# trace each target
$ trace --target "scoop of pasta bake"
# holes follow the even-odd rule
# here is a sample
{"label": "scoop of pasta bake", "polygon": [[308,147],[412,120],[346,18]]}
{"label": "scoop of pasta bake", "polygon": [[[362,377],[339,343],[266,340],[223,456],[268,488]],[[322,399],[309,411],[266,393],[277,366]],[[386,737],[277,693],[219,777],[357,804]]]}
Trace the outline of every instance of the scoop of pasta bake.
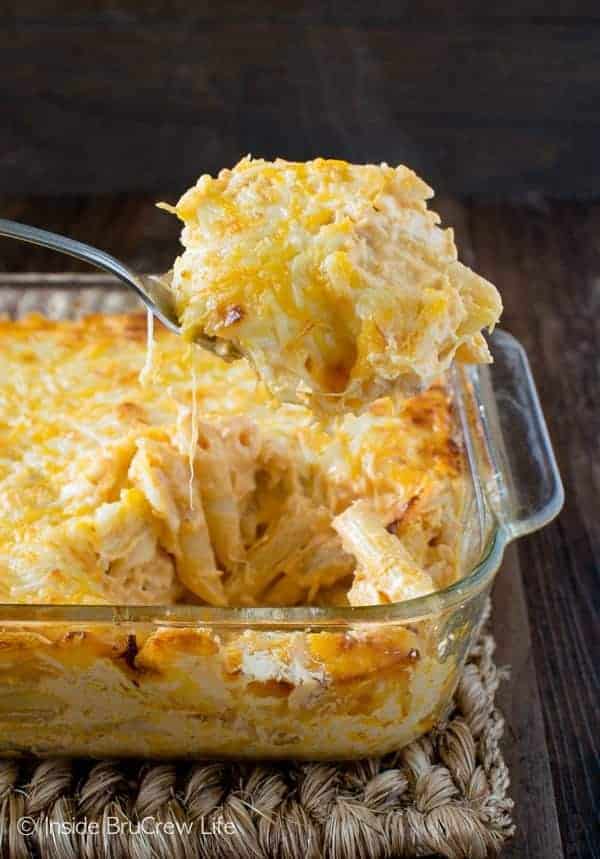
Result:
{"label": "scoop of pasta bake", "polygon": [[318,159],[305,163],[246,159],[213,177],[204,174],[174,207],[160,204],[183,220],[183,253],[175,262],[170,282],[183,332],[188,339],[211,340],[223,357],[247,356],[272,393],[282,401],[303,403],[320,412],[359,411],[375,398],[396,392],[407,394],[425,387],[453,362],[487,362],[491,360],[481,329],[492,329],[502,311],[501,300],[494,286],[458,261],[452,230],[439,228],[439,216],[425,205],[434,192],[406,166],[353,165],[337,160]]}

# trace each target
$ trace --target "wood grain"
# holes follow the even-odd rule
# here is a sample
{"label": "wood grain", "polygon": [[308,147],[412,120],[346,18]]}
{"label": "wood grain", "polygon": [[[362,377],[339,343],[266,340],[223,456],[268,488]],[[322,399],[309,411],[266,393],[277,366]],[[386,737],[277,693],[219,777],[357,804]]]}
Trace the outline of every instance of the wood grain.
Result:
{"label": "wood grain", "polygon": [[596,167],[600,124],[600,21],[592,4],[570,1],[553,10],[538,0],[504,4],[501,15],[481,14],[481,4],[427,3],[418,15],[411,5],[384,0],[375,4],[282,2],[198,4],[104,0],[86,4],[30,2],[3,2],[0,17],[0,188],[21,193],[179,192],[204,171],[215,171],[246,153],[302,159],[324,154],[360,161],[406,161],[446,193],[525,194],[542,190],[554,195],[587,197],[600,194],[600,174]]}
{"label": "wood grain", "polygon": [[600,525],[597,502],[600,495],[600,316],[598,312],[600,273],[600,208],[562,204],[529,209],[500,205],[470,206],[469,226],[478,269],[499,285],[506,305],[503,324],[523,342],[529,355],[565,485],[567,502],[559,519],[548,528],[518,543],[518,553],[526,590],[537,673],[564,847],[567,856],[592,857],[598,849],[598,707],[600,642],[598,616],[600,553]]}
{"label": "wood grain", "polygon": [[503,859],[516,859],[520,857],[560,857],[564,855],[537,678],[521,567],[515,547],[509,547],[494,588],[492,625],[497,644],[496,659],[499,666],[510,666],[510,677],[498,690],[498,704],[506,719],[505,739],[503,744],[505,759],[511,775],[511,795],[515,803],[513,813],[518,835],[503,849]]}
{"label": "wood grain", "polygon": [[[513,664],[513,680],[502,692],[513,744],[508,748],[520,830],[506,855],[550,859],[562,856],[585,859],[598,855],[597,818],[598,710],[600,519],[597,512],[600,493],[600,289],[600,205],[537,202],[534,207],[467,201],[446,197],[436,202],[445,222],[455,225],[463,259],[499,285],[506,303],[503,325],[524,343],[529,355],[565,485],[567,500],[559,519],[539,533],[518,542],[497,582],[495,625],[500,646],[499,659]],[[0,213],[64,231],[85,241],[93,241],[145,271],[167,270],[177,249],[176,221],[155,210],[150,196],[105,195],[99,198],[0,197]],[[0,244],[0,271],[56,271],[83,267],[50,253],[5,241]]]}

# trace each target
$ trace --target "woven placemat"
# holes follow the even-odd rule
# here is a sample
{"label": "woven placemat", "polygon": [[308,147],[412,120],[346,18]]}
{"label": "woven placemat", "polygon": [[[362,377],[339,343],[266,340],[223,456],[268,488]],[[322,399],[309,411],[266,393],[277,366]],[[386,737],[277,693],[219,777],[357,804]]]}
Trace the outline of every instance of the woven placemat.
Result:
{"label": "woven placemat", "polygon": [[[469,655],[448,721],[420,740],[385,758],[338,764],[288,762],[280,764],[105,762],[60,760],[0,762],[0,849],[9,859],[34,856],[64,859],[79,857],[119,859],[161,857],[234,857],[258,859],[339,859],[436,856],[479,859],[496,854],[514,829],[511,818],[512,801],[508,796],[509,775],[499,746],[505,723],[495,704],[495,693],[503,673],[493,662],[494,640],[484,627]],[[40,277],[0,277],[0,313],[44,312],[55,318],[100,311],[115,312],[136,304],[135,298],[111,286],[110,278],[93,276],[74,279],[66,276]]]}

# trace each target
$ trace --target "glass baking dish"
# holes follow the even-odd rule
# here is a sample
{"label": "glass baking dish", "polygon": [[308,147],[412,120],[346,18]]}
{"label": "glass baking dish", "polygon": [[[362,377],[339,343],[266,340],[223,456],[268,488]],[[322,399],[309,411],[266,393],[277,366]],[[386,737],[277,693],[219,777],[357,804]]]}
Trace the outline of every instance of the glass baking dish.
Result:
{"label": "glass baking dish", "polygon": [[379,755],[399,748],[431,729],[446,714],[465,659],[482,619],[485,603],[508,542],[543,527],[561,510],[563,490],[525,352],[512,336],[498,329],[490,339],[495,363],[489,367],[462,367],[452,370],[452,387],[462,430],[470,487],[463,537],[463,579],[444,590],[403,603],[369,607],[214,608],[191,605],[153,606],[56,606],[9,604],[0,607],[0,754],[178,757],[345,759]]}

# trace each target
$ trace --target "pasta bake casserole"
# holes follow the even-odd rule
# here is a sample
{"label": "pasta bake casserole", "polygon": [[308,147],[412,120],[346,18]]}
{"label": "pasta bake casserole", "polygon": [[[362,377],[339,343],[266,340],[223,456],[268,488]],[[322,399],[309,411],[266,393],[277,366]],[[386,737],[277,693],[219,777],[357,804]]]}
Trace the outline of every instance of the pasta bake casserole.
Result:
{"label": "pasta bake casserole", "polygon": [[[97,315],[78,321],[0,320],[0,598],[6,610],[15,605],[76,610],[73,621],[0,622],[0,753],[338,758],[381,754],[400,747],[433,726],[447,706],[485,598],[482,588],[460,603],[460,589],[447,610],[431,596],[425,615],[400,623],[355,621],[371,609],[385,611],[451,589],[475,563],[470,551],[473,492],[447,372],[451,363],[490,361],[481,329],[494,327],[502,307],[496,288],[458,262],[452,235],[425,206],[431,190],[406,167],[356,166],[321,159],[305,164],[244,160],[233,169],[201,178],[173,209],[184,222],[182,255],[175,263],[171,281],[185,339],[160,329],[148,340],[142,315]],[[115,612],[113,622],[87,622],[84,607]],[[297,624],[285,611],[304,606],[310,620]],[[330,610],[344,612],[343,622],[318,622]],[[217,355],[193,343],[209,339]]]}
{"label": "pasta bake casserole", "polygon": [[[0,321],[0,584],[3,603],[66,604],[182,604],[224,606],[342,605],[386,604],[444,587],[460,576],[462,514],[468,489],[449,391],[443,379],[403,404],[380,399],[359,416],[349,414],[322,423],[304,406],[277,403],[244,360],[229,364],[161,329],[156,332],[152,365],[140,382],[146,354],[143,316],[94,316],[78,322],[53,322],[34,315],[19,322]],[[377,753],[400,746],[436,722],[456,680],[460,649],[466,647],[468,625],[458,632],[453,652],[440,662],[438,625],[430,622],[411,626],[299,630],[242,629],[115,624],[2,625],[0,633],[0,748],[10,755],[23,750],[55,754],[291,756],[335,758]]]}

